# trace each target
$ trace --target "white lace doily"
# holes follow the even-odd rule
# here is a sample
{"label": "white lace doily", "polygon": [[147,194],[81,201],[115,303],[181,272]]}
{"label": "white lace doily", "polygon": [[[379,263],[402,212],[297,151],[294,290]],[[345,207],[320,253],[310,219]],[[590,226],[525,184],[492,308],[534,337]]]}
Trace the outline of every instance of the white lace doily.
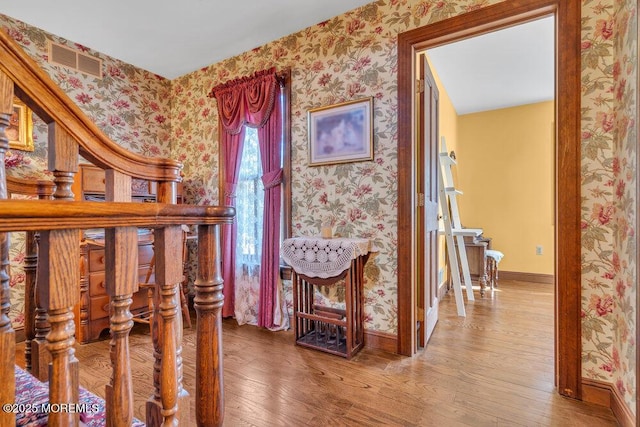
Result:
{"label": "white lace doily", "polygon": [[501,252],[496,250],[486,250],[486,256],[489,257],[494,258],[497,264],[498,263],[499,263],[504,256],[505,255]]}
{"label": "white lace doily", "polygon": [[355,238],[339,238],[327,239],[308,237],[287,238],[283,243],[281,249],[281,257],[299,274],[303,274],[309,277],[327,278],[336,276],[350,267],[351,261],[359,256],[367,254],[371,249],[370,240]]}

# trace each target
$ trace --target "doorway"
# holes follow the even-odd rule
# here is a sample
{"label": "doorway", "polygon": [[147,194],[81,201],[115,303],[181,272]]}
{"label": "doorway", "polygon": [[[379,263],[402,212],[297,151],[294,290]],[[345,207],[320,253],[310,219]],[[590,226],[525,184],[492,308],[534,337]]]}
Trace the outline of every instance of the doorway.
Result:
{"label": "doorway", "polygon": [[[420,74],[422,97],[426,97],[434,78],[438,89],[437,122],[422,112],[424,101],[418,104],[416,123],[418,130],[418,153],[422,153],[423,141],[437,140],[437,152],[454,152],[457,158],[448,166],[443,166],[449,173],[449,178],[443,178],[444,195],[448,186],[462,191],[463,197],[450,194],[451,221],[482,234],[464,236],[470,276],[482,283],[485,261],[485,249],[497,249],[508,255],[500,267],[502,277],[553,284],[554,264],[553,224],[554,176],[553,163],[555,142],[554,103],[555,78],[554,67],[554,20],[551,16],[418,52],[416,61]],[[418,347],[424,347],[422,303],[428,308],[430,285],[423,278],[431,257],[424,253],[425,244],[418,239],[417,258],[426,262],[418,262]],[[440,297],[452,284],[445,257],[444,236],[440,235],[438,246],[439,271],[430,284],[438,286]],[[428,200],[429,192],[419,190],[425,187],[423,168],[439,171],[424,161],[425,156],[418,154],[416,167],[418,193]],[[462,306],[462,291],[456,286],[456,302]],[[428,181],[437,187],[437,182],[432,175]],[[499,289],[489,294],[498,297]],[[423,223],[419,212],[419,226]]]}
{"label": "doorway", "polygon": [[416,259],[415,240],[416,220],[413,207],[416,206],[414,128],[413,94],[415,87],[414,77],[416,51],[422,50],[551,15],[556,17],[556,169],[555,182],[556,186],[555,221],[556,226],[555,299],[556,385],[560,393],[570,397],[581,398],[580,257],[580,23],[580,6],[574,2],[539,0],[513,0],[500,3],[400,34],[398,40],[398,189],[398,217],[398,353],[408,355],[415,354],[416,295],[415,286]]}

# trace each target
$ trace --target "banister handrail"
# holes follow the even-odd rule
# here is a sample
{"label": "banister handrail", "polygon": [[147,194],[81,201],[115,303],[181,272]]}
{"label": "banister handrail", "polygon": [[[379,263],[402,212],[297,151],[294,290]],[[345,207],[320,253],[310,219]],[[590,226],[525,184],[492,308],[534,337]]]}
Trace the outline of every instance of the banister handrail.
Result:
{"label": "banister handrail", "polygon": [[103,169],[113,169],[135,177],[155,181],[164,181],[179,182],[182,164],[175,160],[164,158],[149,158],[129,151],[115,143],[94,123],[85,114],[59,87],[39,65],[4,31],[0,31],[0,71],[4,72],[14,83],[16,95],[32,109],[42,119],[48,124],[54,122],[70,134],[80,146],[80,154],[90,162]]}
{"label": "banister handrail", "polygon": [[108,228],[128,226],[147,227],[160,227],[178,224],[194,225],[203,224],[220,224],[231,223],[235,214],[235,209],[231,207],[187,205],[180,205],[157,203],[99,202],[79,201],[38,200],[0,200],[0,232],[49,230],[79,228]]}

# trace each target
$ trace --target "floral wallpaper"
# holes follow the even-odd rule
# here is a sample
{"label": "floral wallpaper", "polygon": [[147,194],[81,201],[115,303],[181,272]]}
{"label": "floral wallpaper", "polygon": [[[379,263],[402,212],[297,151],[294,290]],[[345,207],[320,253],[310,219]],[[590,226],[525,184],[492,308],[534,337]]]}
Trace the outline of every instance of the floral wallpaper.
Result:
{"label": "floral wallpaper", "polygon": [[[292,198],[294,235],[318,234],[322,221],[331,221],[337,234],[370,237],[380,250],[366,269],[366,329],[395,334],[397,329],[397,158],[397,71],[396,34],[493,4],[500,0],[381,0],[169,82],[93,51],[105,61],[105,82],[46,64],[45,38],[72,44],[1,15],[0,22],[94,120],[115,140],[127,148],[148,155],[168,155],[184,162],[186,200],[201,204],[217,203],[218,138],[216,103],[206,95],[215,84],[271,67],[292,68]],[[583,376],[613,384],[634,412],[636,395],[636,277],[635,245],[636,207],[635,156],[637,145],[635,100],[637,88],[637,30],[635,3],[631,0],[582,0],[582,224]],[[369,96],[374,98],[374,161],[309,168],[306,138],[306,111],[311,108]]]}
{"label": "floral wallpaper", "polygon": [[[395,334],[397,329],[397,159],[396,155],[397,139],[397,68],[396,41],[398,33],[496,2],[482,1],[446,2],[393,1],[376,2],[237,56],[173,80],[173,96],[174,138],[181,138],[186,134],[189,144],[175,145],[173,156],[185,162],[185,176],[196,201],[206,203],[217,200],[217,149],[217,108],[214,100],[205,96],[214,85],[276,65],[280,69],[290,68],[292,75],[292,219],[294,236],[319,234],[322,222],[330,222],[337,235],[366,237],[373,240],[380,252],[367,264],[365,275],[365,328]],[[374,98],[374,161],[316,167],[308,167],[307,130],[307,109],[370,96]]]}
{"label": "floral wallpaper", "polygon": [[582,79],[582,183],[583,203],[582,236],[583,372],[587,378],[613,383],[630,408],[635,412],[636,388],[636,297],[637,293],[636,238],[636,164],[637,136],[636,132],[637,30],[635,3],[630,1],[604,3],[585,0],[583,4]]}

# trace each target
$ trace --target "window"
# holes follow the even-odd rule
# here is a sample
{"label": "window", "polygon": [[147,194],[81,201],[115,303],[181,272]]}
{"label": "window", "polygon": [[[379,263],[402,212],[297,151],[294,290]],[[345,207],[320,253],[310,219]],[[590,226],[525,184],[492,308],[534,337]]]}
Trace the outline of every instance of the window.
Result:
{"label": "window", "polygon": [[[238,181],[236,189],[236,215],[238,226],[238,230],[236,246],[238,255],[255,257],[255,265],[260,263],[260,246],[262,239],[263,186],[261,181],[262,171],[257,130],[246,126],[243,150]],[[282,155],[283,178],[282,189],[281,230],[281,241],[291,236],[291,203],[290,178],[291,174],[290,153],[289,98],[289,76],[287,75],[284,82],[284,87],[281,94],[281,101],[283,122]]]}
{"label": "window", "polygon": [[261,177],[262,173],[257,132],[252,128],[247,128],[244,140],[244,144],[238,181],[236,189],[236,216],[238,227],[236,244],[237,264],[260,265],[263,222],[263,189]]}
{"label": "window", "polygon": [[[262,178],[263,174],[260,157],[260,150],[257,130],[246,126],[235,197],[237,232],[236,238],[234,308],[235,317],[239,324],[258,324],[258,318],[260,294],[260,273],[261,267],[264,200],[264,194]],[[281,95],[282,133],[282,152],[281,165],[283,169],[281,207],[281,225],[280,240],[290,236],[291,224],[290,166],[289,119],[289,78],[287,74]],[[285,298],[280,284],[279,297],[274,308],[275,329],[289,329]]]}

